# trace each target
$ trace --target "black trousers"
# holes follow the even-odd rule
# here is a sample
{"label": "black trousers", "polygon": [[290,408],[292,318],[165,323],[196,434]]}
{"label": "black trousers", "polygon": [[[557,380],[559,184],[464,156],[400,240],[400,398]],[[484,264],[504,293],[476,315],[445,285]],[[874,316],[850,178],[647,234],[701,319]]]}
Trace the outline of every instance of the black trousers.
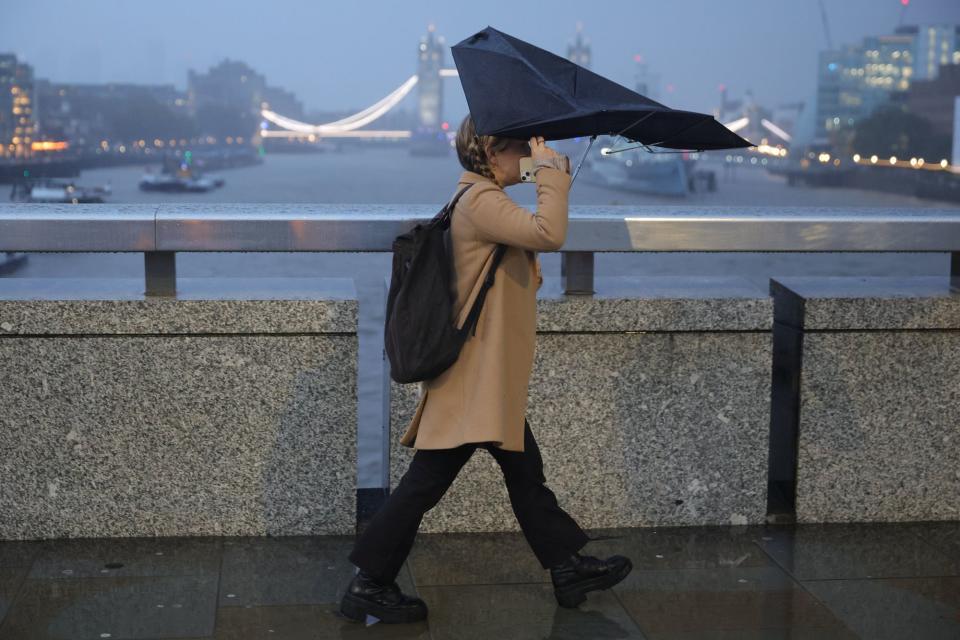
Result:
{"label": "black trousers", "polygon": [[580,549],[591,539],[570,515],[559,507],[555,494],[546,486],[541,455],[529,425],[525,418],[524,452],[503,450],[489,443],[468,443],[454,448],[431,450],[416,450],[409,467],[396,487],[356,540],[348,559],[356,566],[379,581],[390,582],[395,579],[412,546],[423,515],[438,503],[476,448],[483,447],[492,454],[501,467],[513,510],[524,535],[544,569],[561,562]]}

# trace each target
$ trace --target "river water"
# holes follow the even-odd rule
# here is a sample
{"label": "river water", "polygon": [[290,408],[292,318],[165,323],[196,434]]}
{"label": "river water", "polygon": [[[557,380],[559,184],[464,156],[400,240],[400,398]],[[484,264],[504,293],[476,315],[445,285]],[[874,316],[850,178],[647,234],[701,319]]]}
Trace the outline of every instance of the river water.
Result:
{"label": "river water", "polygon": [[[227,180],[223,188],[204,194],[143,193],[136,186],[144,167],[122,167],[85,171],[76,181],[83,185],[112,184],[110,203],[167,203],[172,202],[245,203],[311,203],[430,204],[438,210],[453,192],[462,169],[453,152],[446,158],[412,157],[402,148],[369,147],[360,149],[312,154],[268,154],[263,165],[212,172]],[[826,254],[818,253],[663,253],[596,253],[595,275],[739,275],[765,287],[770,276],[805,275],[946,275],[949,271],[948,253],[879,254],[863,253]],[[881,207],[887,209],[946,209],[960,213],[956,204],[861,190],[786,186],[785,180],[753,167],[739,166],[734,173],[725,172],[721,162],[702,162],[700,166],[717,170],[717,191],[693,193],[682,199],[641,194],[595,186],[578,177],[570,191],[570,205],[681,205],[693,208],[751,206]],[[388,276],[390,271],[390,254],[329,253],[323,254],[267,253],[178,253],[177,277],[227,276],[356,277]],[[143,254],[33,253],[24,266],[6,277],[122,277],[143,278]],[[535,185],[519,184],[505,189],[518,203],[533,209],[536,203]],[[560,277],[560,254],[549,253],[540,256],[544,277]],[[0,195],[6,200],[10,187],[3,186]]]}

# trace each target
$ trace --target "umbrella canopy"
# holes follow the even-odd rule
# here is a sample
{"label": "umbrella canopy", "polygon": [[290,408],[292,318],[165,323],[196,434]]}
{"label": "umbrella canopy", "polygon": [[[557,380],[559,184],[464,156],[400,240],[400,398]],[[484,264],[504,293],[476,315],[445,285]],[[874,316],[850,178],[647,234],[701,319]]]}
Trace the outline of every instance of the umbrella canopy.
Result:
{"label": "umbrella canopy", "polygon": [[754,145],[722,125],[708,114],[672,109],[559,56],[488,26],[453,46],[451,50],[477,134],[526,139],[538,134],[549,141],[583,136],[618,135],[646,145],[674,149],[704,150],[748,147]]}

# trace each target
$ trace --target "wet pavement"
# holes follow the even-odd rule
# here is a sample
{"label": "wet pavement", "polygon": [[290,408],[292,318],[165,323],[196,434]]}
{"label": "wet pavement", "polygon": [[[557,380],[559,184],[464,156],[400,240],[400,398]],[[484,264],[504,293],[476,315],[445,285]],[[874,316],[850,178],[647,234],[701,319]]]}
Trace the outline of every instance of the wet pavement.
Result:
{"label": "wet pavement", "polygon": [[0,639],[286,639],[328,638],[521,639],[760,639],[915,638],[927,640],[960,638],[960,521],[878,524],[828,524],[608,529],[587,529],[593,540],[580,552],[603,557],[616,553],[630,556],[635,569],[611,590],[590,592],[578,609],[561,609],[554,599],[549,573],[541,568],[520,532],[420,534],[397,580],[403,590],[426,599],[430,612],[428,621],[413,624],[355,623],[337,614],[338,600],[355,570],[347,558],[354,536],[128,538],[0,541]]}

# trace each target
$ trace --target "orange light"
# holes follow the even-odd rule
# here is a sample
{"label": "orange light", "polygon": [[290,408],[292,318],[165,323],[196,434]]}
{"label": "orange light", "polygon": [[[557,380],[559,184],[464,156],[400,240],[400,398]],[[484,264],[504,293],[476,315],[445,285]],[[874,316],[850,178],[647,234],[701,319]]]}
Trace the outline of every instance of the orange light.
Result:
{"label": "orange light", "polygon": [[35,141],[31,143],[31,149],[35,151],[51,151],[67,149],[69,147],[69,143],[64,141]]}

